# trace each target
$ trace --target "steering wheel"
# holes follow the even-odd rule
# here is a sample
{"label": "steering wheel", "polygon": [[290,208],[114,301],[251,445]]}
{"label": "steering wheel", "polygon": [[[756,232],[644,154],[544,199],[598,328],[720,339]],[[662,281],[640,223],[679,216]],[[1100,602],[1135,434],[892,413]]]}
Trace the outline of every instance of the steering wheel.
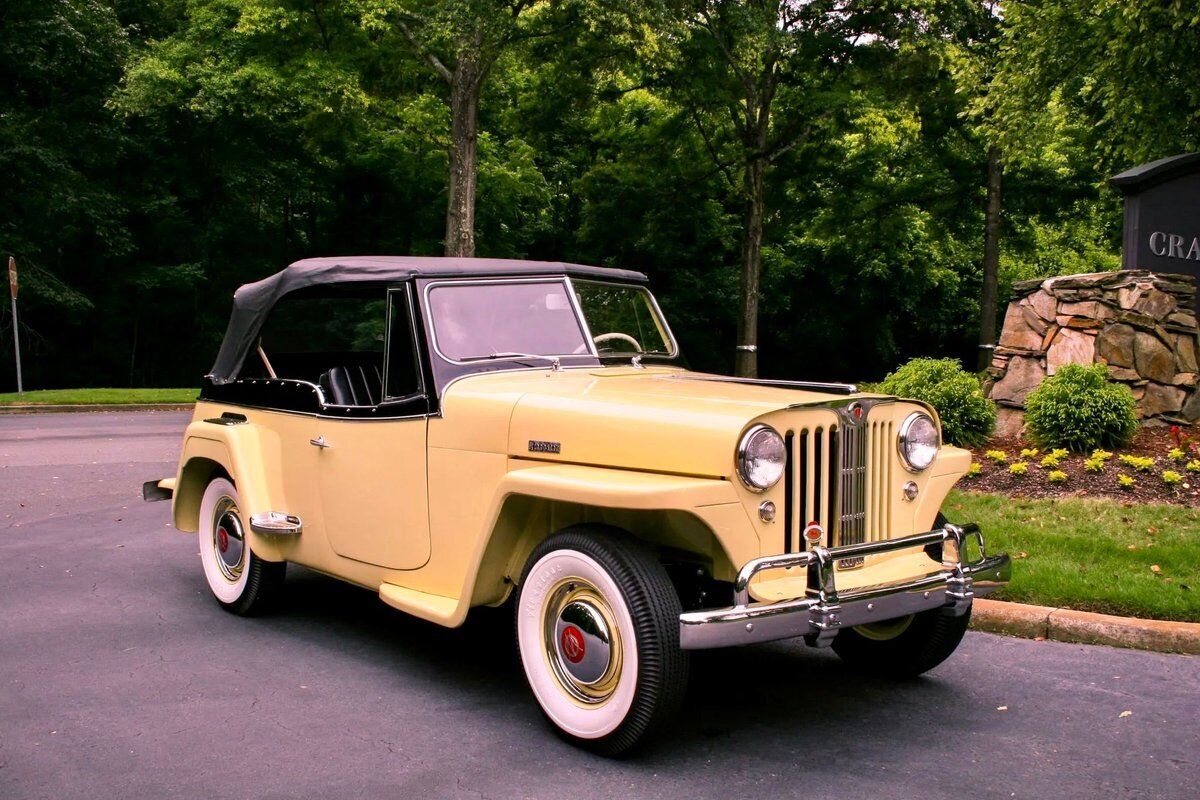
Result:
{"label": "steering wheel", "polygon": [[637,353],[643,353],[644,349],[638,341],[632,336],[621,332],[608,332],[594,336],[593,341],[598,345],[604,342],[615,340],[621,340],[626,341],[632,345]]}

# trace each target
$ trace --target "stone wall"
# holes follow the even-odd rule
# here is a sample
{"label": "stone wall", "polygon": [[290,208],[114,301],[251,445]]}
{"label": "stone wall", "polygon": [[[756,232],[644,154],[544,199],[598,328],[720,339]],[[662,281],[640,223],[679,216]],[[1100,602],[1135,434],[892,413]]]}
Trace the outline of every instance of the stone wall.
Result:
{"label": "stone wall", "polygon": [[1197,362],[1200,346],[1195,309],[1196,281],[1195,277],[1130,270],[1019,282],[1015,286],[984,390],[1002,407],[1023,408],[1028,393],[1065,363],[1108,363],[1113,379],[1129,385],[1137,398],[1139,416],[1152,424],[1200,420],[1200,367]]}

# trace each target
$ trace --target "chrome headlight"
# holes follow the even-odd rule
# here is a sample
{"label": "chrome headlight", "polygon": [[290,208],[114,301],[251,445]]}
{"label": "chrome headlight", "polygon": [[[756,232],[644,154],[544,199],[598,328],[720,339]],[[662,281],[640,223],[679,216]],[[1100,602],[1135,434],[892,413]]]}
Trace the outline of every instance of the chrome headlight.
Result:
{"label": "chrome headlight", "polygon": [[936,422],[925,412],[914,412],[905,419],[900,428],[898,442],[899,453],[905,465],[910,471],[919,472],[928,468],[937,455],[940,445],[940,438]]}
{"label": "chrome headlight", "polygon": [[787,456],[784,440],[777,431],[766,425],[758,424],[747,430],[740,441],[737,452],[737,469],[740,477],[747,487],[755,491],[763,491],[775,485],[784,474]]}

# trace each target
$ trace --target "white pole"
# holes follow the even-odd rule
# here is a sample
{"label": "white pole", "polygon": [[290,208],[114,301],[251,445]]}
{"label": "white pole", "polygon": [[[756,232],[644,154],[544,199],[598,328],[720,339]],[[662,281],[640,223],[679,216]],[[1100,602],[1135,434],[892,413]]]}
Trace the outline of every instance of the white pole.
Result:
{"label": "white pole", "polygon": [[9,255],[8,266],[13,329],[15,362],[16,366],[17,388],[18,394],[23,394],[23,385],[20,350],[17,308],[16,301],[18,289],[16,261],[13,257]]}
{"label": "white pole", "polygon": [[16,298],[12,296],[11,301],[13,324],[14,345],[16,364],[17,388],[18,394],[23,394],[23,384],[21,362],[18,325]]}

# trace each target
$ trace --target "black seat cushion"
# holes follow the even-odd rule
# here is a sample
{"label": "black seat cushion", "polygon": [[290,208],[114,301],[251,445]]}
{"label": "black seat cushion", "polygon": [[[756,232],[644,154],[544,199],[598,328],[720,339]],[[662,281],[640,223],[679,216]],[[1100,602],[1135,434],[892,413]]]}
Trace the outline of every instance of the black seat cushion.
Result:
{"label": "black seat cushion", "polygon": [[378,365],[351,365],[334,367],[320,376],[319,383],[325,395],[326,402],[333,405],[366,406],[376,405],[381,401],[382,391],[382,375]]}

